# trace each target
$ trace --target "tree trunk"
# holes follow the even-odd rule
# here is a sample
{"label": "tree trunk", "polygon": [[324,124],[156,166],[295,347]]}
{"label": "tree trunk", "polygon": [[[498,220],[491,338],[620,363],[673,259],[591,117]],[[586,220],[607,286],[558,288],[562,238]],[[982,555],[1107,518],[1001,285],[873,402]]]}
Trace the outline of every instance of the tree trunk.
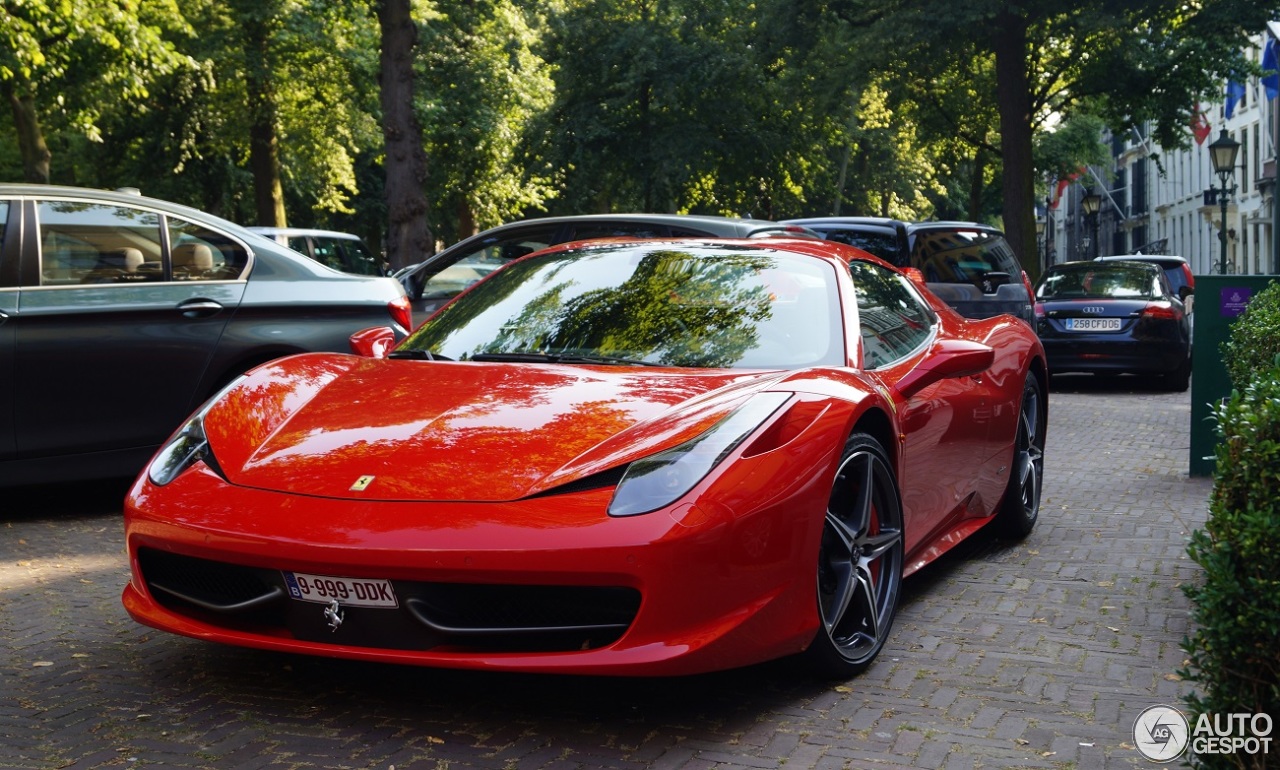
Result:
{"label": "tree trunk", "polygon": [[410,0],[382,0],[376,5],[381,33],[380,70],[381,101],[386,152],[386,199],[389,222],[387,253],[392,270],[417,262],[434,252],[432,234],[428,220],[429,206],[425,191],[427,176],[427,159],[420,125],[413,110],[414,83],[413,58],[419,32],[410,15]]}
{"label": "tree trunk", "polygon": [[246,84],[251,118],[249,164],[253,180],[257,225],[280,227],[287,226],[281,177],[277,129],[278,110],[271,66],[270,33],[268,22],[254,14],[248,14],[244,20],[249,62],[246,74]]}
{"label": "tree trunk", "polygon": [[48,184],[50,180],[50,170],[51,154],[44,139],[35,105],[34,97],[30,94],[20,95],[11,83],[6,89],[9,99],[14,120],[23,167],[23,180],[30,183]]}
{"label": "tree trunk", "polygon": [[987,150],[980,146],[975,153],[973,163],[973,172],[970,180],[967,211],[967,218],[971,221],[981,221],[983,206],[983,194],[985,187],[985,171],[987,163]]}
{"label": "tree trunk", "polygon": [[1004,9],[996,18],[993,31],[993,43],[996,59],[997,93],[1000,123],[1003,172],[1003,225],[1006,237],[1024,268],[1034,282],[1041,271],[1038,259],[1034,221],[1034,170],[1032,156],[1031,102],[1027,58],[1027,23],[1025,19]]}

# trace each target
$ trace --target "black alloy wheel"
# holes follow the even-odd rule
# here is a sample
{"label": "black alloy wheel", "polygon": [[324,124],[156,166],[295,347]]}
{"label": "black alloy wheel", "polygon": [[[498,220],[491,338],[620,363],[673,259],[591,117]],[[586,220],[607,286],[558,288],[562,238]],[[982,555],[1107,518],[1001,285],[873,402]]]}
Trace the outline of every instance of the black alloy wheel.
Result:
{"label": "black alloy wheel", "polygon": [[888,456],[881,444],[868,434],[857,433],[847,440],[827,506],[817,568],[817,603],[822,626],[807,651],[808,659],[823,676],[846,678],[865,670],[884,646],[896,612],[902,578],[903,560],[903,519],[896,481]]}
{"label": "black alloy wheel", "polygon": [[1031,532],[1038,518],[1043,480],[1046,412],[1041,384],[1034,374],[1028,373],[1024,387],[1016,431],[1014,456],[1008,485],[996,519],[1001,534],[1020,540]]}

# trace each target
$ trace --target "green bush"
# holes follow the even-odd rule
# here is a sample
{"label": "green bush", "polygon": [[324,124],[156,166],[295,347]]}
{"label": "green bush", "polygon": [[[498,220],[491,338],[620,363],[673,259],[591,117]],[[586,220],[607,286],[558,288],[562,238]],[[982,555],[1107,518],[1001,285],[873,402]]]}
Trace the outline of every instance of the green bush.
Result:
{"label": "green bush", "polygon": [[[1193,632],[1182,642],[1189,659],[1181,675],[1195,684],[1196,691],[1185,698],[1193,731],[1200,714],[1214,715],[1266,713],[1280,719],[1280,356],[1273,357],[1270,367],[1257,369],[1249,382],[1213,411],[1221,439],[1216,451],[1215,481],[1206,529],[1194,532],[1187,552],[1204,570],[1203,584],[1183,586],[1192,603]],[[1273,743],[1270,754],[1207,755],[1196,758],[1196,765],[1211,768],[1253,768],[1280,767],[1280,751]]]}
{"label": "green bush", "polygon": [[1270,369],[1280,351],[1280,281],[1273,281],[1262,291],[1252,297],[1244,312],[1231,326],[1228,340],[1223,343],[1221,351],[1224,362],[1234,388],[1243,389],[1260,373]]}

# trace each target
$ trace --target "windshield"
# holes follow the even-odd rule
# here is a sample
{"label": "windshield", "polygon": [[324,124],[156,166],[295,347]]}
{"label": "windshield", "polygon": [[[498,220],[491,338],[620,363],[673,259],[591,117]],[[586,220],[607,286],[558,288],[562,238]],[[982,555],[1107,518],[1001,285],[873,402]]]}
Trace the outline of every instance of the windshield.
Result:
{"label": "windshield", "polygon": [[1158,278],[1153,270],[1115,266],[1090,266],[1088,267],[1051,271],[1043,277],[1035,295],[1040,299],[1079,299],[1083,298],[1150,299],[1158,294]]}
{"label": "windshield", "polygon": [[396,348],[399,357],[419,356],[457,360],[500,360],[635,364],[719,368],[789,368],[844,364],[844,349],[834,271],[826,262],[761,247],[674,245],[668,242],[598,245],[537,256],[511,264],[450,304]]}

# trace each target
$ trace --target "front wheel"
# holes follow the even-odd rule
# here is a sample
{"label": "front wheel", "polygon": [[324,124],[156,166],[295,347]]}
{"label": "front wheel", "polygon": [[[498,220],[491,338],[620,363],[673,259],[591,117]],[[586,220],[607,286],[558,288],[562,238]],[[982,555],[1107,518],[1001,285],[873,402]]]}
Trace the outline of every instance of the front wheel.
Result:
{"label": "front wheel", "polygon": [[899,493],[888,455],[878,441],[868,434],[856,433],[847,440],[827,506],[817,566],[816,591],[821,628],[805,654],[819,675],[846,678],[865,670],[884,646],[896,612],[903,567],[903,524]]}
{"label": "front wheel", "polygon": [[996,516],[996,522],[1001,534],[1020,540],[1031,532],[1038,518],[1043,477],[1045,436],[1045,413],[1042,388],[1035,374],[1028,373],[1023,392],[1016,430],[1014,458],[1007,487]]}

